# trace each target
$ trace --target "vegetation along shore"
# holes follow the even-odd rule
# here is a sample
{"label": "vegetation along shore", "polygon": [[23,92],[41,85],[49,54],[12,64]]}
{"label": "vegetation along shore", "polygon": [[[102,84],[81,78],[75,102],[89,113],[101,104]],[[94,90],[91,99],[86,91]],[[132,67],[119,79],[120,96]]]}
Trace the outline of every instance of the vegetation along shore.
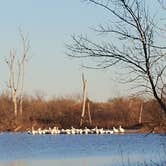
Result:
{"label": "vegetation along shore", "polygon": [[97,128],[111,129],[114,127],[119,128],[117,127],[121,126],[129,131],[144,133],[150,133],[148,132],[159,133],[166,133],[166,125],[164,117],[159,105],[155,100],[144,101],[140,98],[130,97],[132,98],[123,97],[113,99],[106,102],[94,102],[90,101],[90,106],[92,122],[91,126],[86,119],[87,115],[85,113],[85,118],[84,122],[81,127],[80,126],[80,122],[82,107],[82,101],[78,99],[64,98],[54,98],[47,100],[40,96],[30,97],[32,96],[24,96],[23,108],[23,112],[16,117],[15,116],[13,111],[13,107],[9,94],[5,93],[0,96],[0,131],[2,132],[9,131],[13,132],[26,131],[33,129],[31,128],[38,129],[38,128],[45,129],[52,128],[56,126],[60,129],[64,129],[71,128],[72,125],[74,128],[83,128],[87,127],[93,129],[91,128],[99,127]]}

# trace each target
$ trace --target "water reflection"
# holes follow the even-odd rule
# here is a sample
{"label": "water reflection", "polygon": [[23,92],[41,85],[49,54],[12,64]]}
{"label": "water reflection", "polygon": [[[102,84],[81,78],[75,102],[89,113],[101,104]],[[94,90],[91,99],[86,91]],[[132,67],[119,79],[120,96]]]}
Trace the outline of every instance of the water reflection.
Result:
{"label": "water reflection", "polygon": [[10,161],[8,162],[2,162],[0,165],[5,166],[28,166],[26,162],[27,161]]}
{"label": "water reflection", "polygon": [[79,136],[78,135],[72,136],[65,135],[53,136],[49,135],[43,136],[36,136],[28,135],[24,133],[19,133],[15,134],[11,133],[5,133],[0,135],[0,166],[71,166],[126,166],[130,165],[134,166],[140,165],[142,166],[146,164],[138,164],[140,163],[150,163],[150,166],[156,166],[156,163],[165,166],[166,144],[166,137],[159,135],[150,135],[146,137],[140,134],[134,135],[113,135],[107,136],[101,135],[95,136],[97,135]]}
{"label": "water reflection", "polygon": [[130,159],[126,159],[122,161],[122,158],[119,158],[118,156],[113,158],[111,157],[95,157],[71,159],[66,159],[48,160],[36,160],[12,161],[4,162],[0,164],[0,166],[132,166],[144,166],[149,164],[150,166],[154,166],[158,165],[165,166],[166,162],[162,161],[158,162],[148,161],[143,161],[141,158],[140,162],[136,155],[131,161]]}

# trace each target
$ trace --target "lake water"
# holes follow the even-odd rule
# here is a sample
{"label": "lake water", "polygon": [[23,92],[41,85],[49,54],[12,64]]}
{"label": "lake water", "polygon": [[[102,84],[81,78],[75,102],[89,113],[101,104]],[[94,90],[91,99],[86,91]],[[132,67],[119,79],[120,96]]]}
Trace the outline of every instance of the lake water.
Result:
{"label": "lake water", "polygon": [[162,135],[155,134],[151,134],[147,136],[143,134],[135,134],[113,135],[31,135],[24,133],[0,133],[0,166],[129,166],[140,165],[145,162],[151,165],[155,165],[158,164],[162,165],[166,165],[166,136]]}

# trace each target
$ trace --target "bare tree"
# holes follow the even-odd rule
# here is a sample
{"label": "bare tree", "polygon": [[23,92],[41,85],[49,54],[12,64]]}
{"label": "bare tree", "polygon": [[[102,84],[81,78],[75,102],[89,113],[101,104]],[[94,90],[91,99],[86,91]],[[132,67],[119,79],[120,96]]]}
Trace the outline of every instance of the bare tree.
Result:
{"label": "bare tree", "polygon": [[99,33],[107,35],[107,40],[102,42],[95,42],[82,35],[72,35],[72,44],[68,45],[67,46],[69,50],[69,56],[80,58],[90,58],[95,66],[90,65],[86,65],[85,67],[96,68],[108,68],[114,66],[118,67],[119,71],[121,67],[121,69],[127,71],[126,78],[130,78],[126,81],[131,83],[135,82],[139,88],[140,86],[144,92],[153,96],[159,104],[166,115],[166,106],[164,93],[166,85],[166,47],[161,45],[160,40],[161,35],[157,23],[158,22],[157,17],[153,15],[149,11],[148,6],[144,0],[85,0],[88,2],[100,7],[109,13],[111,21],[106,25],[100,25],[96,28],[94,30]]}
{"label": "bare tree", "polygon": [[83,73],[82,75],[83,89],[83,94],[82,109],[81,119],[80,122],[80,126],[82,126],[83,122],[83,120],[85,120],[86,104],[87,106],[88,119],[89,125],[92,125],[92,122],[90,110],[90,101],[87,96],[87,80],[85,80],[84,75]]}
{"label": "bare tree", "polygon": [[11,50],[10,52],[10,56],[8,60],[6,60],[6,62],[9,68],[9,87],[11,92],[11,96],[14,108],[14,113],[16,117],[17,115],[17,94],[18,84],[18,80],[16,84],[15,83],[14,67],[15,65],[15,50]]}
{"label": "bare tree", "polygon": [[27,55],[29,48],[29,40],[26,38],[25,37],[21,31],[20,30],[20,34],[22,42],[22,51],[20,59],[19,60],[16,54],[16,50],[14,49],[10,51],[10,55],[8,59],[6,59],[6,62],[9,68],[9,86],[11,94],[12,102],[13,102],[14,114],[16,117],[18,114],[18,103],[19,105],[19,109],[21,116],[22,114],[22,108],[23,98],[24,80],[24,72],[25,64],[27,56]]}
{"label": "bare tree", "polygon": [[22,56],[20,64],[20,85],[21,83],[20,88],[20,104],[19,102],[20,106],[20,113],[22,116],[23,107],[22,109],[23,98],[24,82],[24,78],[25,64],[27,56],[28,50],[29,52],[30,44],[28,38],[24,36],[24,34],[20,31],[21,38],[22,42]]}

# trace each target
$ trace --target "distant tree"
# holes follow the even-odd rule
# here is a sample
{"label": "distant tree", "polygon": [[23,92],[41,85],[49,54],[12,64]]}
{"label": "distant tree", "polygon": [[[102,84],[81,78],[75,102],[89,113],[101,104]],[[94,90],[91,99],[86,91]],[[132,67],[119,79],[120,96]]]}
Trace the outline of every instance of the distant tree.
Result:
{"label": "distant tree", "polygon": [[22,107],[23,99],[24,81],[24,72],[25,64],[27,56],[27,55],[29,48],[29,41],[24,35],[20,30],[20,34],[22,42],[22,52],[19,60],[16,54],[16,50],[14,49],[10,50],[10,55],[6,60],[6,62],[9,68],[9,84],[8,86],[10,90],[11,94],[12,102],[13,102],[14,114],[16,117],[18,114],[18,103],[19,105],[19,109],[21,116],[22,114]]}
{"label": "distant tree", "polygon": [[89,58],[95,66],[87,64],[85,67],[95,68],[99,69],[108,68],[114,66],[122,69],[122,71],[127,71],[126,79],[128,78],[127,82],[133,83],[134,81],[137,85],[137,87],[141,87],[144,93],[153,95],[165,114],[166,116],[166,101],[165,103],[166,91],[166,46],[161,45],[162,35],[160,29],[157,24],[160,20],[159,19],[155,20],[158,17],[153,16],[152,12],[148,8],[148,2],[144,0],[84,0],[101,8],[110,13],[110,20],[107,25],[99,25],[98,28],[94,29],[96,32],[107,35],[111,35],[111,38],[107,39],[106,41],[101,43],[87,38],[82,35],[72,35],[72,44],[67,45],[69,52],[68,51],[69,56],[79,58]]}

